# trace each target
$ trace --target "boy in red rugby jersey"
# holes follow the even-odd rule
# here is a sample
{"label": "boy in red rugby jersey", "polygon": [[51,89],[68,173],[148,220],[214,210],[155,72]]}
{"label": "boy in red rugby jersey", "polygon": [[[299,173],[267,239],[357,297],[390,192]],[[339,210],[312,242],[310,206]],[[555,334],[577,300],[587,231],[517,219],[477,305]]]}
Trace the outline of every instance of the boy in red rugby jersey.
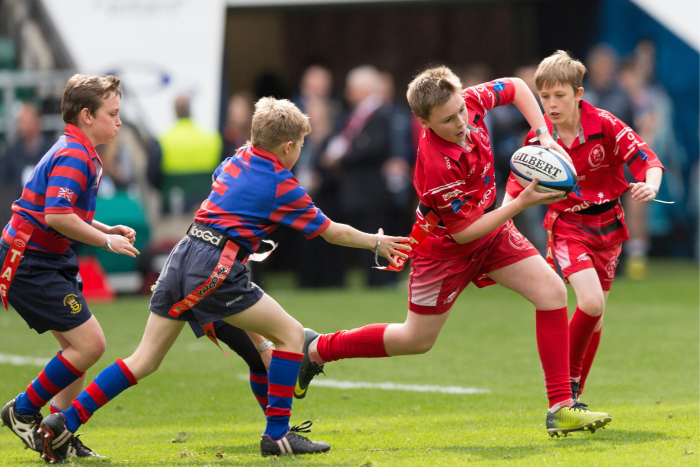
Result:
{"label": "boy in red rugby jersey", "polygon": [[517,78],[504,78],[462,90],[461,81],[446,66],[425,70],[411,82],[407,95],[409,104],[423,127],[415,170],[414,185],[420,200],[416,225],[423,225],[430,212],[437,213],[441,222],[412,253],[408,314],[406,321],[400,324],[375,324],[352,330],[322,335],[308,329],[303,360],[295,396],[302,399],[312,378],[321,370],[324,363],[346,358],[370,358],[425,353],[433,346],[457,297],[471,281],[479,287],[498,283],[520,294],[535,306],[537,343],[544,372],[548,398],[547,429],[552,436],[580,430],[593,430],[610,422],[611,418],[607,413],[595,413],[573,403],[568,377],[568,322],[565,286],[531,244],[514,227],[511,218],[527,207],[561,201],[559,193],[540,193],[535,191],[536,179],[510,204],[495,210],[496,188],[494,178],[494,166],[489,137],[483,118],[487,111],[497,106],[514,103],[541,138],[542,145],[566,153],[550,136],[536,100],[524,82]]}
{"label": "boy in red rugby jersey", "polygon": [[[544,225],[548,232],[547,259],[553,268],[555,257],[564,277],[574,288],[578,305],[569,323],[570,375],[573,396],[576,400],[581,394],[600,341],[604,308],[614,277],[622,242],[629,238],[619,197],[631,188],[632,199],[642,203],[649,202],[656,197],[662,179],[663,167],[656,155],[632,129],[607,111],[596,108],[583,100],[582,80],[586,70],[585,65],[560,50],[541,62],[536,72],[535,79],[539,96],[545,111],[548,132],[563,146],[570,155],[578,175],[578,184],[567,198],[551,204]],[[507,185],[504,205],[516,199],[523,190],[512,174]],[[626,163],[638,183],[628,184],[622,172]],[[543,140],[530,131],[525,144],[542,144]]]}

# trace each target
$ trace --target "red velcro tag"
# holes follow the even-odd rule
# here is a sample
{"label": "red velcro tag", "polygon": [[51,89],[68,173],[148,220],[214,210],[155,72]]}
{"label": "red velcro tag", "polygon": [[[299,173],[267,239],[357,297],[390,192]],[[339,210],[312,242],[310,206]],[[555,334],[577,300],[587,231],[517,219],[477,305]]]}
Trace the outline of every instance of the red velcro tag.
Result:
{"label": "red velcro tag", "polygon": [[216,336],[214,327],[213,323],[207,323],[209,324],[202,325],[203,330],[204,330],[207,337],[221,350],[226,356],[230,358],[229,354],[221,347]]}
{"label": "red velcro tag", "polygon": [[556,267],[554,255],[553,226],[560,213],[559,211],[554,211],[550,209],[548,212],[545,220],[546,224],[547,239],[546,254],[545,259],[551,268],[556,272]]}
{"label": "red velcro tag", "polygon": [[34,230],[34,225],[23,221],[16,229],[16,233],[11,243],[3,264],[0,274],[0,295],[2,299],[3,306],[8,310],[7,296],[12,280],[25,250]]}
{"label": "red velcro tag", "polygon": [[[440,222],[440,217],[432,210],[424,217],[424,221],[416,224],[408,237],[409,241],[401,244],[409,244],[414,249],[421,244]],[[398,267],[396,267],[391,264],[385,267],[373,267],[376,269],[391,271],[401,271],[405,265],[406,261],[405,259],[392,254],[392,258],[398,263]]]}

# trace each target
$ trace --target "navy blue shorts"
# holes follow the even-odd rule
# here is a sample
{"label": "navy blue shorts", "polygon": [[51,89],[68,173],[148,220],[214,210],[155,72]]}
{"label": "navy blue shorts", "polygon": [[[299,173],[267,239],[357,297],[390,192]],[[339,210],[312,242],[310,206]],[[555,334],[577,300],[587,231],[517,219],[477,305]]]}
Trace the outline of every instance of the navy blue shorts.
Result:
{"label": "navy blue shorts", "polygon": [[[49,330],[65,332],[80,326],[92,316],[82,293],[82,282],[80,278],[78,261],[74,252],[69,249],[65,254],[32,251],[27,248],[20,262],[8,292],[8,301],[32,329],[41,334]],[[10,245],[0,240],[0,262],[4,262]]]}
{"label": "navy blue shorts", "polygon": [[150,310],[159,315],[169,318],[184,321],[197,321],[201,326],[241,312],[251,307],[261,299],[264,293],[260,288],[249,280],[246,267],[237,260],[233,264],[229,273],[221,285],[190,309],[175,317],[168,314],[172,307],[207,281],[216,266],[221,255],[221,251],[211,245],[185,236],[172,250],[162,270],[150,303]]}

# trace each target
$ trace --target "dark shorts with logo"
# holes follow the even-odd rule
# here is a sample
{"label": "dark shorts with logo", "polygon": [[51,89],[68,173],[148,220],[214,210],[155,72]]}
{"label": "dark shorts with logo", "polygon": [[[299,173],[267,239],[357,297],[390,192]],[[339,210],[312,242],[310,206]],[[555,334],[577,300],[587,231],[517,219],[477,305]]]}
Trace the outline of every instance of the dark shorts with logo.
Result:
{"label": "dark shorts with logo", "polygon": [[[64,254],[38,252],[26,249],[8,291],[8,301],[32,329],[41,334],[49,330],[65,332],[75,328],[87,321],[92,315],[82,294],[82,282],[80,278],[78,261],[74,252],[70,249]],[[4,262],[10,245],[0,240],[0,262]]]}
{"label": "dark shorts with logo", "polygon": [[168,314],[172,307],[207,281],[218,262],[222,251],[201,241],[186,236],[172,250],[162,270],[150,303],[150,310],[159,315],[169,318],[184,321],[197,321],[201,326],[241,312],[251,307],[261,299],[264,293],[256,284],[250,282],[246,267],[237,260],[233,264],[229,273],[221,285],[190,309],[175,317]]}

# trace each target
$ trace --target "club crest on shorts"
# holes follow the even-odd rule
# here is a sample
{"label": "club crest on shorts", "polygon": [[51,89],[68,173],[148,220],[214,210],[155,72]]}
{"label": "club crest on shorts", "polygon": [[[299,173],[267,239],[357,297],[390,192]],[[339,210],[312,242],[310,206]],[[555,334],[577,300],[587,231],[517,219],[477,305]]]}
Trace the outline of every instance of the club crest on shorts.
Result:
{"label": "club crest on shorts", "polygon": [[609,278],[609,280],[613,280],[614,278],[615,271],[617,264],[617,257],[613,256],[609,262],[607,263],[605,268]]}
{"label": "club crest on shorts", "polygon": [[78,300],[77,294],[69,294],[64,297],[63,302],[64,306],[67,306],[71,308],[71,314],[75,314],[79,313],[82,309],[82,304]]}
{"label": "club crest on shorts", "polygon": [[529,245],[529,243],[521,233],[512,226],[508,231],[509,239],[509,243],[515,248],[519,250],[526,249]]}

